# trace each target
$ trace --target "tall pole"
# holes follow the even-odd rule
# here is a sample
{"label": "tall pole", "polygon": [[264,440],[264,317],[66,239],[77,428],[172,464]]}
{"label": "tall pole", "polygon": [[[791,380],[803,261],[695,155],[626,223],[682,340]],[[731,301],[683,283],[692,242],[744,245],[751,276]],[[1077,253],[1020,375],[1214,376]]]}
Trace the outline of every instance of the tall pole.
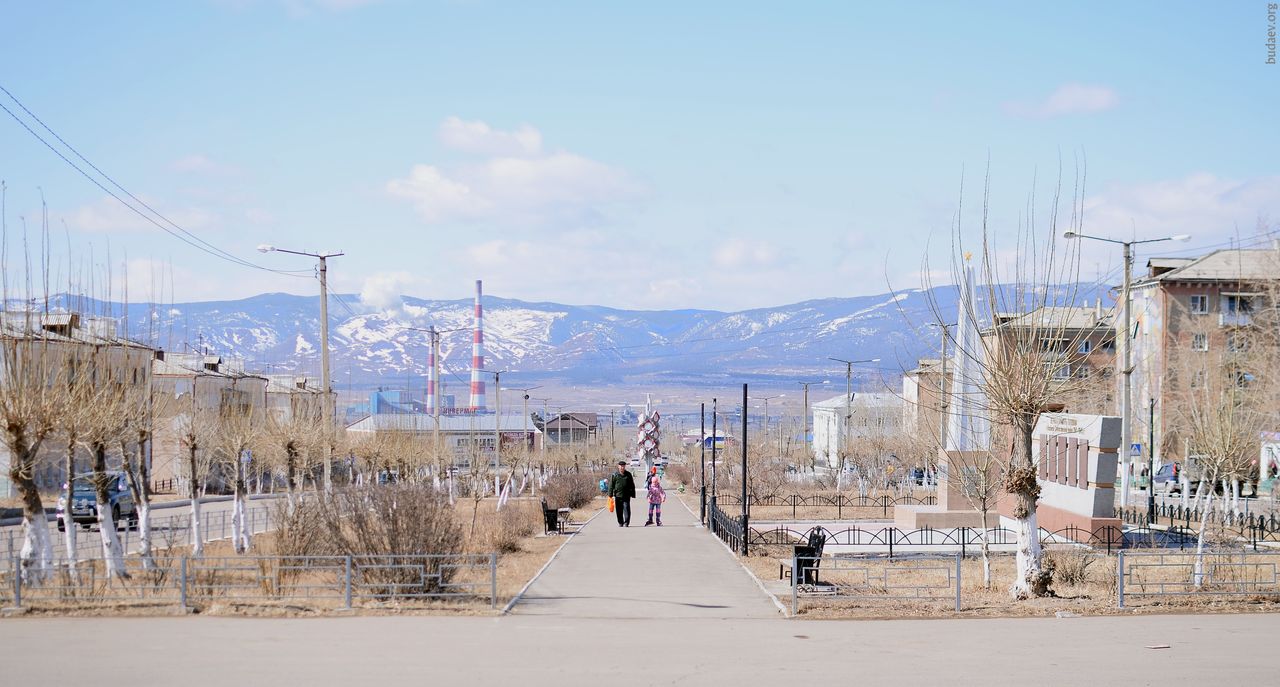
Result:
{"label": "tall pole", "polygon": [[742,447],[741,464],[742,472],[741,476],[742,486],[741,490],[742,508],[742,519],[741,544],[743,557],[748,555],[749,525],[748,482],[749,477],[748,468],[748,429],[747,425],[748,401],[748,386],[745,382],[742,387]]}
{"label": "tall pole", "polygon": [[1123,334],[1121,338],[1123,347],[1121,428],[1122,444],[1122,476],[1121,507],[1129,506],[1130,500],[1132,461],[1130,454],[1130,446],[1132,442],[1131,411],[1131,308],[1130,301],[1132,249],[1132,242],[1123,242],[1123,249]]}
{"label": "tall pole", "polygon": [[1148,496],[1148,525],[1155,523],[1156,508],[1154,486],[1155,469],[1154,464],[1154,414],[1155,398],[1150,398],[1148,403],[1149,407],[1148,430],[1148,478],[1147,482]]}
{"label": "tall pole", "polygon": [[324,430],[324,448],[322,452],[324,489],[326,493],[332,492],[332,441],[333,421],[331,405],[333,401],[330,377],[329,326],[327,311],[327,265],[326,256],[320,255],[319,259],[320,297],[320,319],[322,344],[321,351],[321,371],[324,400],[322,411],[322,419]]}
{"label": "tall pole", "polygon": [[809,444],[809,434],[810,430],[809,423],[809,382],[801,382],[803,389],[803,409],[802,432],[802,443],[806,452],[806,456],[812,460],[812,450]]}
{"label": "tall pole", "polygon": [[941,354],[941,377],[939,383],[939,393],[941,417],[940,438],[940,448],[945,452],[947,444],[948,411],[947,368],[947,344],[949,336],[949,325],[944,324],[940,325],[942,331]]}
{"label": "tall pole", "polygon": [[[440,335],[433,325],[430,329],[433,365],[433,395],[434,400],[433,409],[434,421],[433,438],[437,459],[442,460],[440,437],[440,422],[442,398],[442,393],[440,371]],[[453,465],[452,458],[450,464],[451,469]]]}
{"label": "tall pole", "polygon": [[710,500],[713,513],[715,510],[718,490],[717,477],[717,446],[718,442],[717,425],[717,399],[713,398],[712,427],[712,488]]}
{"label": "tall pole", "polygon": [[500,379],[501,371],[494,371],[495,379],[494,391],[495,403],[495,428],[494,432],[495,442],[494,460],[495,478],[495,490],[498,484],[498,472],[500,469],[500,452],[501,434],[500,430],[501,420],[501,390]]}
{"label": "tall pole", "polygon": [[700,406],[700,456],[701,470],[699,483],[700,489],[700,522],[705,525],[706,517],[706,463],[705,441],[706,437],[705,428],[705,401]]}

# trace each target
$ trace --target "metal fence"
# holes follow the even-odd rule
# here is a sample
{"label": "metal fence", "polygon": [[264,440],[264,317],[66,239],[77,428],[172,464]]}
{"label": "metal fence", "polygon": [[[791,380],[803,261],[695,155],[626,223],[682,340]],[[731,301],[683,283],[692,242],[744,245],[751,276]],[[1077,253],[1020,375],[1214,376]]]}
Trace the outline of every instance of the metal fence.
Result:
{"label": "metal fence", "polygon": [[[980,547],[984,538],[990,546],[1014,546],[1017,542],[1017,532],[1006,528],[976,528],[922,529],[906,530],[893,527],[871,528],[852,527],[838,530],[825,528],[827,546],[871,548],[887,552],[890,557],[904,550],[936,548],[959,549],[962,556]],[[1195,534],[1175,529],[1133,528],[1126,530],[1111,525],[1090,530],[1074,526],[1052,531],[1039,529],[1042,544],[1077,544],[1111,552],[1125,548],[1186,548],[1195,546]],[[807,541],[811,528],[794,528],[778,525],[768,529],[749,529],[750,546],[778,546],[799,544]]]}
{"label": "metal fence", "polygon": [[[792,518],[798,517],[799,510],[834,509],[836,519],[843,519],[846,510],[861,515],[866,515],[866,511],[880,510],[882,517],[889,518],[894,507],[901,506],[936,505],[936,497],[931,495],[919,497],[907,495],[888,496],[846,495],[842,494],[801,494],[762,496],[748,496],[749,507],[790,508]],[[741,495],[724,494],[717,497],[721,506],[741,506]]]}
{"label": "metal fence", "polygon": [[487,602],[491,609],[497,606],[497,554],[451,554],[437,555],[303,556],[157,557],[149,568],[138,556],[126,559],[126,577],[108,578],[103,560],[83,561],[73,569],[64,561],[57,561],[52,578],[37,584],[24,583],[17,558],[12,560],[8,570],[0,577],[0,598],[6,605],[43,607],[108,605],[175,606],[184,610],[216,603],[295,604],[345,609],[376,604],[431,601]]}
{"label": "metal fence", "polygon": [[1208,526],[1229,530],[1241,539],[1254,546],[1259,542],[1280,541],[1280,518],[1275,514],[1237,512],[1231,509],[1222,510],[1210,508],[1206,515],[1203,508],[1184,507],[1179,504],[1157,503],[1153,520],[1145,506],[1133,506],[1116,510],[1115,515],[1126,523],[1145,525],[1161,525],[1186,531],[1198,529],[1203,516]]}
{"label": "metal fence", "polygon": [[1127,597],[1174,596],[1280,596],[1280,552],[1224,551],[1205,552],[1197,572],[1198,555],[1194,554],[1165,552],[1121,552],[1117,556],[1117,594],[1119,607],[1123,608]]}
{"label": "metal fence", "polygon": [[[170,509],[157,510],[153,508],[151,530],[153,550],[162,550],[171,546],[190,545],[191,516],[189,512],[166,514]],[[201,512],[201,535],[205,543],[231,538],[233,518],[230,510]],[[81,529],[76,533],[75,558],[82,560],[98,559],[104,555],[100,531]],[[274,529],[271,507],[246,507],[246,523],[251,534],[260,534]],[[24,536],[23,527],[15,526],[0,531],[0,550],[11,558],[21,550]],[[135,526],[124,527],[123,523],[117,533],[126,554],[137,550],[139,534]],[[50,523],[50,533],[55,549],[55,558],[65,558],[65,536]]]}
{"label": "metal fence", "polygon": [[[950,556],[933,555],[894,559],[874,557],[846,557],[824,558],[792,556],[791,615],[797,615],[801,599],[816,599],[875,602],[884,601],[949,602],[957,612],[962,609],[962,555]],[[823,581],[810,584],[796,582],[802,578],[795,571],[819,564]]]}
{"label": "metal fence", "polygon": [[708,512],[708,526],[712,534],[717,536],[733,551],[742,555],[747,555],[749,542],[744,533],[750,533],[746,515],[731,516],[720,508],[717,498],[713,496],[710,501]]}

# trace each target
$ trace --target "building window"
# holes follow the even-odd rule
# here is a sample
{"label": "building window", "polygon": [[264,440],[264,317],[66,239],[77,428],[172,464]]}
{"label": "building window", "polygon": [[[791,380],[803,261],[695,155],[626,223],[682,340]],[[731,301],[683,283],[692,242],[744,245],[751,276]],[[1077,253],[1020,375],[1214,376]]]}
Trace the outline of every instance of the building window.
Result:
{"label": "building window", "polygon": [[1078,353],[1082,355],[1086,355],[1092,352],[1093,348],[1093,344],[1090,340],[1086,339],[1079,342],[1077,349]]}
{"label": "building window", "polygon": [[1194,335],[1193,333],[1191,347],[1193,351],[1208,351],[1208,334],[1198,333]]}
{"label": "building window", "polygon": [[1208,314],[1208,295],[1199,294],[1190,296],[1190,310],[1192,314]]}
{"label": "building window", "polygon": [[1065,380],[1071,378],[1072,371],[1070,365],[1050,362],[1046,362],[1044,365],[1046,369],[1050,371],[1051,378],[1055,380]]}
{"label": "building window", "polygon": [[1249,314],[1253,312],[1252,301],[1252,297],[1247,295],[1229,295],[1225,297],[1224,308],[1228,313],[1235,314]]}
{"label": "building window", "polygon": [[1227,335],[1226,344],[1227,350],[1232,353],[1245,351],[1248,347],[1248,340],[1245,334],[1233,332]]}

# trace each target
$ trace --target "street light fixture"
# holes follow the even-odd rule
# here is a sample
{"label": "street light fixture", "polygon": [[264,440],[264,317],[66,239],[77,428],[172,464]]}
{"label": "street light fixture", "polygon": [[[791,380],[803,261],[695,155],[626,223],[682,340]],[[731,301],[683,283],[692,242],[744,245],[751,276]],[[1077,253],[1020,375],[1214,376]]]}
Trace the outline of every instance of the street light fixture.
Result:
{"label": "street light fixture", "polygon": [[344,252],[328,253],[317,253],[284,249],[268,244],[260,244],[257,248],[261,253],[278,252],[317,258],[319,262],[320,300],[321,350],[321,371],[324,400],[322,413],[325,435],[325,446],[323,450],[323,475],[324,489],[326,493],[332,491],[332,440],[331,436],[333,421],[331,404],[332,400],[332,393],[329,369],[329,326],[327,314],[327,258],[343,256]]}
{"label": "street light fixture", "polygon": [[[1122,290],[1123,318],[1123,333],[1118,342],[1123,344],[1122,361],[1122,371],[1123,379],[1121,421],[1122,444],[1121,448],[1124,467],[1122,472],[1121,501],[1121,508],[1129,505],[1132,484],[1130,446],[1132,442],[1131,413],[1131,377],[1132,373],[1131,354],[1131,275],[1132,249],[1133,245],[1169,241],[1186,242],[1192,237],[1188,233],[1153,239],[1122,241],[1114,239],[1083,234],[1069,229],[1062,235],[1066,239],[1087,239],[1122,245],[1123,249],[1123,286]],[[1149,446],[1148,450],[1154,453],[1154,446]]]}

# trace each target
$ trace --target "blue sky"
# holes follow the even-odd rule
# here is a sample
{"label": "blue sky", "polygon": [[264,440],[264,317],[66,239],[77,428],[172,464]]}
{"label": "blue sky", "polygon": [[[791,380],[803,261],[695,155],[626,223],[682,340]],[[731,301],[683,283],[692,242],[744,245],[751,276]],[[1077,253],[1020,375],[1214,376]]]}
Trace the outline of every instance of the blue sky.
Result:
{"label": "blue sky", "polygon": [[[478,277],[490,293],[506,297],[643,308],[744,308],[918,286],[927,245],[932,266],[944,266],[963,173],[971,208],[990,158],[993,225],[1010,232],[1034,184],[1043,198],[1063,165],[1069,194],[1077,158],[1087,157],[1085,230],[1116,237],[1191,233],[1194,241],[1155,252],[1192,252],[1258,233],[1258,221],[1279,218],[1280,66],[1265,63],[1266,3],[797,3],[553,3],[227,0],[218,2],[8,4],[0,22],[0,83],[102,170],[188,231],[241,258],[283,269],[306,269],[306,259],[256,253],[257,244],[347,252],[331,264],[333,287],[390,308],[399,292],[426,298],[465,298]],[[54,228],[72,239],[70,264],[103,263],[108,250],[134,301],[145,296],[157,273],[173,274],[175,300],[235,298],[267,291],[314,293],[315,282],[236,266],[182,245],[117,204],[0,111],[0,176],[7,185],[11,249],[22,218],[37,220],[42,188]],[[1082,276],[1115,273],[1119,255],[1102,244],[1084,248]]]}

